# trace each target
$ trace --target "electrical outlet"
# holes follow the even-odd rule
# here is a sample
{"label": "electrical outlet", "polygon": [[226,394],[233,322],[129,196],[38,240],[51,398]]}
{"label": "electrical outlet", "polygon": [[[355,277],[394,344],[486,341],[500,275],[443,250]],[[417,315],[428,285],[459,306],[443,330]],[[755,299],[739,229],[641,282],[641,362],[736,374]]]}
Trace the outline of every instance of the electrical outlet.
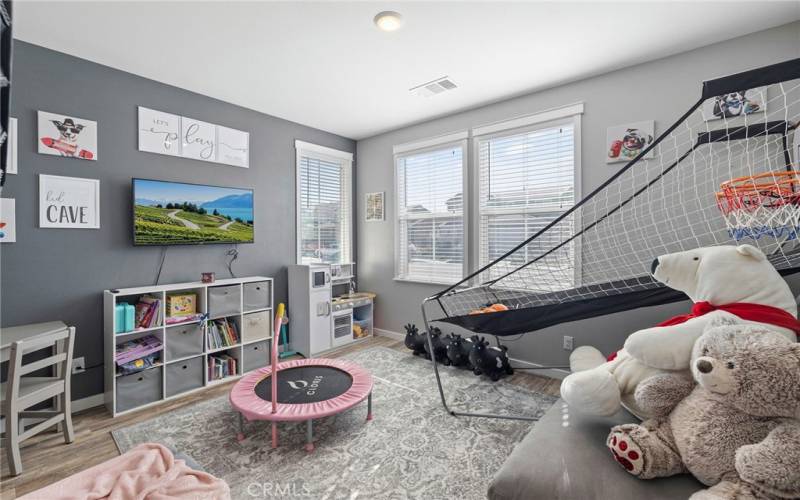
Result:
{"label": "electrical outlet", "polygon": [[563,349],[568,351],[572,351],[573,349],[573,337],[571,336],[564,336],[563,339]]}
{"label": "electrical outlet", "polygon": [[85,371],[85,361],[84,357],[80,357],[72,359],[72,364],[71,373],[76,374],[81,373]]}

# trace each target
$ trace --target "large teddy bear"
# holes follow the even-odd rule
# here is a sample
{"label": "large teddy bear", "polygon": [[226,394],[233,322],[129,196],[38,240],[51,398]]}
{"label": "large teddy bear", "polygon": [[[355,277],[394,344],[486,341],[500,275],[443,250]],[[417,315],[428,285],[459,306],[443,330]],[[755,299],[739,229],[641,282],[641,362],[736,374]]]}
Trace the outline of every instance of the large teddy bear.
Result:
{"label": "large teddy bear", "polygon": [[636,398],[641,408],[646,408],[655,418],[636,424],[627,424],[613,427],[606,442],[617,461],[631,474],[646,479],[689,472],[710,488],[693,494],[691,500],[800,499],[800,344],[789,341],[781,334],[762,326],[729,325],[709,328],[695,344],[690,368],[694,379],[676,373],[657,375],[638,384]]}
{"label": "large teddy bear", "polygon": [[759,249],[751,245],[707,247],[664,255],[654,260],[651,270],[655,279],[672,288],[684,292],[694,303],[691,314],[666,321],[658,326],[637,331],[628,337],[623,348],[607,361],[601,352],[591,346],[582,346],[575,350],[569,360],[573,373],[565,378],[561,387],[561,395],[570,406],[582,412],[600,415],[611,415],[617,412],[621,403],[640,418],[646,418],[649,414],[636,406],[634,392],[638,384],[646,378],[667,372],[688,370],[692,347],[707,325],[716,318],[736,318],[750,324],[766,324],[792,341],[800,331],[795,300],[787,284]]}

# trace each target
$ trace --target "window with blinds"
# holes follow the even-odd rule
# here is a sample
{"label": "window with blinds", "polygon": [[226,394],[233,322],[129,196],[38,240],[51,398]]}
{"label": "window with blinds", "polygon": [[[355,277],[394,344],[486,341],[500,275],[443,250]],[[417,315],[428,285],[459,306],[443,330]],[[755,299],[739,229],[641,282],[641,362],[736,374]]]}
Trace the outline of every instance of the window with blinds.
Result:
{"label": "window with blinds", "polygon": [[396,156],[397,243],[396,254],[396,278],[424,282],[450,284],[462,278],[464,266],[464,219],[463,174],[464,150],[463,142],[456,145],[443,146],[427,151],[410,153]]}
{"label": "window with blinds", "polygon": [[[570,123],[478,139],[479,193],[479,264],[483,266],[495,260],[540,230],[572,206],[575,201],[574,125]],[[546,272],[549,281],[547,290],[572,288],[575,284],[575,247],[570,243],[557,252],[527,266],[523,271],[531,283],[535,283],[538,275]],[[504,261],[502,266],[493,267],[486,279],[497,278],[541,256],[545,251],[574,235],[574,220],[564,221],[548,233],[548,238],[539,238]],[[552,276],[558,277],[557,283],[552,283]]]}
{"label": "window with blinds", "polygon": [[321,263],[351,263],[352,215],[352,202],[351,161],[330,157],[310,151],[298,150],[297,160],[298,176],[298,264]]}

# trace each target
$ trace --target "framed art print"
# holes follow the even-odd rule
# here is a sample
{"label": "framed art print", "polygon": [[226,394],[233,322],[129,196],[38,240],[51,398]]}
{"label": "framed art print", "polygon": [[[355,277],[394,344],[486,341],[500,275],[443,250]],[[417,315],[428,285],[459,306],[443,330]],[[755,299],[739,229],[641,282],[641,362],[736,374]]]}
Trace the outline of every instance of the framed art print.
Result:
{"label": "framed art print", "polygon": [[174,156],[181,156],[181,116],[162,112],[139,106],[138,111],[138,150]]}
{"label": "framed art print", "polygon": [[98,153],[97,134],[97,123],[93,121],[66,115],[42,111],[38,111],[38,152],[42,154],[87,160],[97,160]]}
{"label": "framed art print", "polygon": [[6,174],[18,174],[18,140],[17,136],[18,132],[18,122],[16,118],[10,117],[8,125],[8,142],[6,164]]}
{"label": "framed art print", "polygon": [[82,178],[58,176],[39,174],[39,227],[44,228],[63,228],[96,229],[100,228],[99,191],[100,180]]}
{"label": "framed art print", "polygon": [[385,221],[385,192],[374,192],[372,193],[367,193],[365,201],[365,221],[368,222]]}
{"label": "framed art print", "polygon": [[11,198],[0,198],[0,243],[11,243],[16,242],[16,231],[15,208],[15,199]]}
{"label": "framed art print", "polygon": [[[654,141],[654,121],[650,120],[609,127],[607,129],[607,152],[606,163],[628,162],[633,159]],[[642,158],[646,159],[652,159],[655,155],[653,149],[649,153]]]}

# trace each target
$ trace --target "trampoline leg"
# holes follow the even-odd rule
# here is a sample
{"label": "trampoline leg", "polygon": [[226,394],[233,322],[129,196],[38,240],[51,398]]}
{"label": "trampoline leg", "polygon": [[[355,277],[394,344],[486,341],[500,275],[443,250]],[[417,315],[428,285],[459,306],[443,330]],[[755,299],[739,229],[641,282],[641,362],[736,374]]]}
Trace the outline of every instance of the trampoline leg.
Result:
{"label": "trampoline leg", "polygon": [[305,450],[310,453],[314,451],[313,436],[313,428],[312,419],[308,419],[306,427],[306,441]]}
{"label": "trampoline leg", "polygon": [[274,420],[271,424],[272,440],[272,449],[277,448],[278,444],[277,424]]}
{"label": "trampoline leg", "polygon": [[370,392],[368,396],[368,411],[366,421],[371,421],[373,417],[372,416],[372,392]]}
{"label": "trampoline leg", "polygon": [[244,430],[244,420],[243,415],[239,412],[238,419],[239,431],[237,434],[237,441],[242,441],[245,439]]}

